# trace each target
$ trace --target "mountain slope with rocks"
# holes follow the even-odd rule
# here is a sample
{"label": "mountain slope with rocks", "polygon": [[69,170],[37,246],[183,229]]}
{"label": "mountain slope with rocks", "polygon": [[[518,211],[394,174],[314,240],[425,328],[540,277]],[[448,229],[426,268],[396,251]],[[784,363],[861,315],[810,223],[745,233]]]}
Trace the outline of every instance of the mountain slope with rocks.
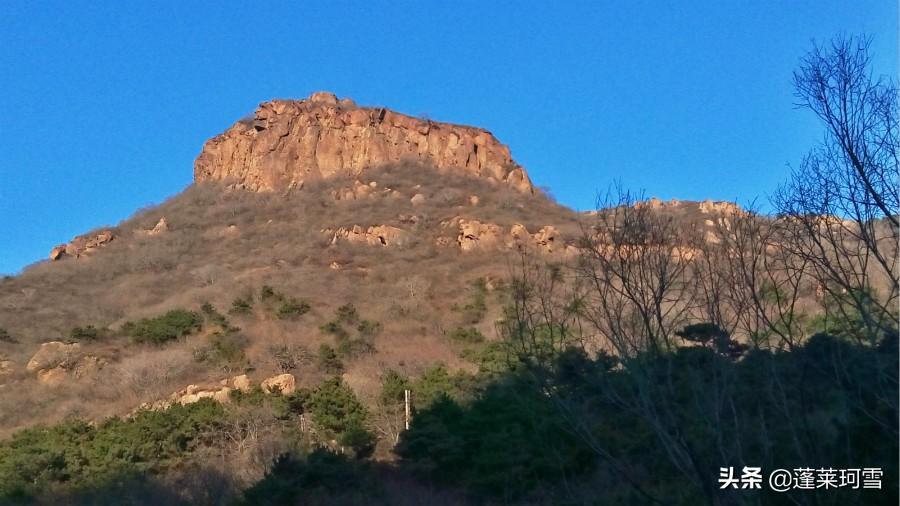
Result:
{"label": "mountain slope with rocks", "polygon": [[[421,120],[383,109],[363,108],[321,92],[305,100],[262,103],[252,120],[241,121],[205,145],[195,164],[195,184],[162,204],[142,211],[117,225],[99,228],[52,249],[50,258],[0,282],[0,326],[7,337],[1,340],[0,405],[18,408],[0,410],[0,426],[5,432],[30,423],[77,414],[94,417],[125,413],[140,405],[162,401],[191,384],[197,389],[246,372],[256,382],[285,372],[295,375],[299,384],[313,385],[328,374],[315,362],[323,344],[338,350],[345,380],[364,396],[374,392],[387,368],[414,375],[439,362],[457,370],[476,367],[466,352],[466,340],[494,340],[494,323],[506,302],[503,285],[521,250],[537,254],[552,262],[566,262],[576,254],[585,216],[559,205],[533,188],[525,170],[511,159],[508,149],[485,130]],[[136,322],[152,321],[171,311],[195,312],[205,320],[200,331],[187,331],[160,345],[140,341],[131,333]],[[685,220],[711,225],[710,215],[724,211],[713,204],[650,201],[646,205]],[[330,325],[341,307],[352,307],[360,316],[340,331]],[[47,349],[55,357],[40,368],[28,364]],[[231,356],[203,359],[223,346]],[[228,315],[227,340],[216,315]],[[347,343],[347,333],[363,335],[364,343]],[[370,325],[361,332],[348,327]]]}

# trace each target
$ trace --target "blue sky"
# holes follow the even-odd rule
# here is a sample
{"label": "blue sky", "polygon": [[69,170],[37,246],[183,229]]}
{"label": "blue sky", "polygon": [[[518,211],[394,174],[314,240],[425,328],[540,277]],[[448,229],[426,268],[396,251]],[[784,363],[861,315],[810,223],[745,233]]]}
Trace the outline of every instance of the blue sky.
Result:
{"label": "blue sky", "polygon": [[810,113],[794,110],[790,74],[812,39],[825,40],[840,31],[873,35],[876,71],[897,78],[898,2],[858,0],[728,1],[723,0],[547,2],[204,2],[24,2],[5,0],[0,15],[0,273],[14,273],[27,264],[46,257],[50,247],[97,226],[116,223],[140,208],[163,200],[191,183],[192,163],[203,142],[271,98],[303,97],[316,90],[329,90],[365,105],[384,105],[403,112],[488,128],[506,144],[538,185],[549,187],[560,202],[579,209],[591,208],[596,194],[614,181],[662,198],[750,200],[770,193],[821,134]]}

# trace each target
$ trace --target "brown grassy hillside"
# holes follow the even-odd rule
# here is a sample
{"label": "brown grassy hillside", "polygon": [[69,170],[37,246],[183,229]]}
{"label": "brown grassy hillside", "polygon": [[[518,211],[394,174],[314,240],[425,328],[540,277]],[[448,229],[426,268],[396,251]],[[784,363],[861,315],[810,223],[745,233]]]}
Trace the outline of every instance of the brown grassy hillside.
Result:
{"label": "brown grassy hillside", "polygon": [[[400,163],[365,172],[359,179],[331,179],[288,194],[235,191],[213,184],[194,185],[160,205],[142,210],[111,229],[117,238],[88,256],[39,262],[0,283],[0,325],[11,338],[0,343],[0,350],[11,370],[0,389],[0,425],[5,432],[35,420],[75,414],[91,417],[130,410],[141,403],[162,397],[189,383],[203,383],[245,370],[260,378],[284,369],[281,358],[288,349],[302,363],[292,371],[302,383],[316,383],[320,374],[313,361],[320,343],[334,344],[335,336],[321,329],[342,305],[353,304],[361,318],[378,325],[373,337],[374,351],[345,361],[346,379],[363,394],[379,383],[379,373],[389,366],[413,373],[439,360],[455,368],[467,366],[450,334],[458,328],[475,328],[490,338],[502,304],[500,290],[492,290],[506,275],[514,250],[500,245],[463,252],[455,242],[459,230],[445,223],[456,216],[500,225],[507,229],[518,222],[533,233],[546,224],[555,226],[564,241],[575,239],[579,230],[577,214],[539,195],[531,195],[462,175]],[[226,315],[238,297],[256,300],[249,314],[227,315],[230,325],[240,327],[246,362],[221,366],[196,361],[197,350],[207,347],[214,326],[207,324],[202,332],[162,346],[135,344],[121,329],[124,323],[182,308],[197,311],[207,302]],[[43,341],[81,341],[84,352],[100,357],[105,365],[99,373],[52,387],[41,384],[23,368]],[[331,245],[334,229],[387,224],[410,233],[403,241],[385,246],[339,240]],[[271,286],[279,295],[309,304],[310,311],[294,319],[279,319],[276,307],[267,308],[258,300],[263,286]],[[369,197],[335,199],[350,188],[376,183]],[[84,339],[72,333],[75,326],[98,328],[99,338]],[[169,230],[156,235],[145,234],[164,217]],[[484,300],[484,308],[471,308],[477,298]],[[424,202],[411,203],[415,194],[424,195]]]}

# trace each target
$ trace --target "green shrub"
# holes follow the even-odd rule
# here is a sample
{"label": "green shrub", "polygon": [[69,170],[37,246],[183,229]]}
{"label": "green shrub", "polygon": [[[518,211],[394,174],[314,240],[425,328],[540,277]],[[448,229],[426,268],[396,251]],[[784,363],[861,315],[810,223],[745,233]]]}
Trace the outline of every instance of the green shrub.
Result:
{"label": "green shrub", "polygon": [[353,304],[346,304],[339,307],[336,311],[336,316],[338,321],[342,323],[353,324],[359,320],[359,316],[357,310]]}
{"label": "green shrub", "polygon": [[319,369],[328,374],[342,374],[344,367],[334,348],[327,344],[322,344],[318,350],[317,361]]}
{"label": "green shrub", "polygon": [[214,306],[211,303],[207,302],[201,306],[201,311],[204,315],[209,323],[220,326],[223,330],[231,328],[225,316],[218,312]]}
{"label": "green shrub", "polygon": [[[375,349],[373,339],[381,330],[381,323],[365,320],[360,320],[355,308],[350,304],[339,307],[337,311],[337,318],[322,325],[319,330],[335,337],[336,351],[343,358],[354,358],[367,353],[373,353]],[[355,323],[358,336],[354,337],[343,327],[343,323]]]}
{"label": "green shrub", "polygon": [[4,342],[13,344],[18,343],[18,340],[13,337],[5,328],[0,328],[0,342]]}
{"label": "green shrub", "polygon": [[486,297],[487,293],[486,284],[483,278],[479,278],[471,285],[471,299],[461,308],[457,308],[462,311],[464,320],[466,324],[473,325],[481,322],[487,311]]}
{"label": "green shrub", "polygon": [[491,341],[475,347],[468,347],[460,353],[461,358],[470,361],[478,366],[478,375],[484,379],[498,376],[509,372],[517,367],[518,363],[514,354],[509,348],[508,343],[501,341]]}
{"label": "green shrub", "polygon": [[747,345],[736,341],[724,330],[712,323],[706,322],[686,326],[682,329],[675,332],[676,335],[689,342],[695,343],[702,346],[711,348],[721,354],[736,359],[748,349]]}
{"label": "green shrub", "polygon": [[308,402],[308,410],[313,416],[314,421],[322,428],[336,434],[340,434],[353,425],[362,426],[367,416],[366,411],[353,392],[343,381],[340,377],[334,377],[325,380],[313,390]]}
{"label": "green shrub", "polygon": [[260,292],[260,300],[264,303],[269,303],[275,301],[280,301],[284,298],[269,285],[262,285]]}
{"label": "green shrub", "polygon": [[91,324],[84,327],[74,327],[70,332],[69,338],[74,341],[91,341],[99,339],[101,336],[101,331]]}
{"label": "green shrub", "polygon": [[237,315],[248,315],[252,313],[253,304],[251,298],[245,298],[237,297],[232,301],[231,308],[228,314]]}
{"label": "green shrub", "polygon": [[343,327],[340,322],[336,320],[332,320],[324,324],[320,328],[320,330],[325,333],[330,334],[334,336],[338,339],[344,338],[348,338],[349,334]]}
{"label": "green shrub", "polygon": [[185,336],[200,330],[202,326],[202,318],[197,312],[178,309],[170,311],[158,317],[141,319],[137,322],[127,322],[122,329],[126,334],[131,336],[133,341],[140,344],[162,344]]}
{"label": "green shrub", "polygon": [[414,382],[412,388],[412,400],[415,407],[419,409],[428,407],[439,398],[446,397],[456,400],[461,400],[465,398],[468,387],[467,383],[470,379],[464,373],[450,374],[444,364],[438,364],[426,370],[421,377]]}
{"label": "green shrub", "polygon": [[458,327],[449,334],[450,339],[457,342],[468,344],[475,344],[485,342],[485,336],[480,331],[473,327],[468,328]]}
{"label": "green shrub", "polygon": [[563,479],[585,474],[591,470],[595,461],[592,453],[571,430],[567,430],[564,418],[560,416],[549,399],[527,383],[503,382],[490,387],[470,404],[462,405],[446,396],[439,396],[427,409],[417,412],[409,431],[402,433],[396,451],[403,458],[402,465],[414,473],[439,482],[459,485],[477,492],[481,496],[504,496],[503,504],[519,504],[514,499],[521,496],[537,485],[551,485]]}
{"label": "green shrub", "polygon": [[389,405],[404,401],[405,397],[405,390],[410,389],[410,384],[409,379],[392,369],[388,369],[385,373],[382,379],[382,389],[379,398],[380,403],[384,405]]}
{"label": "green shrub", "polygon": [[229,372],[246,369],[249,364],[244,352],[249,340],[242,334],[235,332],[228,332],[211,335],[207,346],[194,350],[194,360],[211,365]]}
{"label": "green shrub", "polygon": [[358,338],[351,338],[347,336],[336,339],[336,352],[342,357],[350,359],[356,358],[362,355],[376,352],[374,344],[370,339]]}
{"label": "green shrub", "polygon": [[357,326],[357,330],[361,338],[366,339],[374,338],[378,334],[381,332],[382,326],[379,322],[375,322],[367,320],[361,320]]}
{"label": "green shrub", "polygon": [[341,446],[352,449],[357,457],[361,457],[370,455],[375,446],[376,440],[375,436],[361,425],[354,422],[347,426],[343,432],[339,436],[338,441]]}
{"label": "green shrub", "polygon": [[299,301],[291,297],[290,299],[283,301],[278,308],[275,315],[280,319],[295,319],[306,313],[310,310],[310,305],[304,301]]}

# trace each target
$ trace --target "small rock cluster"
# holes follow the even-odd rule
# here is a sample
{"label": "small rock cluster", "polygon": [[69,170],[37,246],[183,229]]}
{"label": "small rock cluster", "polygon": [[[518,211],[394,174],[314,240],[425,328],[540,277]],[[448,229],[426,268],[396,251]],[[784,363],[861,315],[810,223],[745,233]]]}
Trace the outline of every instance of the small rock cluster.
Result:
{"label": "small rock cluster", "polygon": [[167,232],[169,229],[168,223],[165,217],[162,217],[156,224],[152,229],[144,230],[139,230],[135,232],[136,235],[151,236],[155,236]]}
{"label": "small rock cluster", "polygon": [[663,201],[656,197],[653,197],[647,200],[634,203],[634,208],[668,209],[682,207],[688,205],[697,205],[701,213],[706,214],[740,214],[744,212],[737,204],[725,201],[713,201],[708,199],[698,203],[689,201],[683,201],[676,199],[672,199],[668,201]]}
{"label": "small rock cluster", "polygon": [[514,224],[509,228],[496,224],[461,218],[457,217],[441,223],[444,228],[458,229],[455,240],[447,237],[438,238],[437,244],[443,246],[455,244],[464,252],[472,251],[478,249],[513,248],[532,246],[537,247],[539,251],[549,254],[567,250],[572,247],[566,246],[555,227],[547,225],[543,227],[532,235],[523,224]]}
{"label": "small rock cluster", "polygon": [[407,231],[396,227],[385,225],[368,226],[367,228],[357,225],[350,227],[342,227],[335,230],[330,229],[326,229],[321,232],[331,235],[331,239],[330,244],[334,245],[343,240],[353,243],[360,243],[379,246],[402,246],[408,244],[411,238],[411,234]]}
{"label": "small rock cluster", "polygon": [[116,237],[112,230],[102,230],[100,232],[78,236],[68,243],[59,245],[53,248],[50,253],[49,258],[54,261],[67,257],[72,257],[76,258],[93,253],[93,252],[113,241]]}
{"label": "small rock cluster", "polygon": [[[216,385],[206,387],[192,384],[174,393],[167,399],[142,404],[137,410],[157,410],[166,409],[175,404],[186,405],[194,403],[204,399],[211,399],[220,403],[229,403],[232,391],[250,392],[253,387],[252,381],[245,373],[234,377],[223,379]],[[296,391],[296,379],[292,374],[284,373],[265,379],[260,384],[261,389],[266,393],[278,392],[288,395]]]}

